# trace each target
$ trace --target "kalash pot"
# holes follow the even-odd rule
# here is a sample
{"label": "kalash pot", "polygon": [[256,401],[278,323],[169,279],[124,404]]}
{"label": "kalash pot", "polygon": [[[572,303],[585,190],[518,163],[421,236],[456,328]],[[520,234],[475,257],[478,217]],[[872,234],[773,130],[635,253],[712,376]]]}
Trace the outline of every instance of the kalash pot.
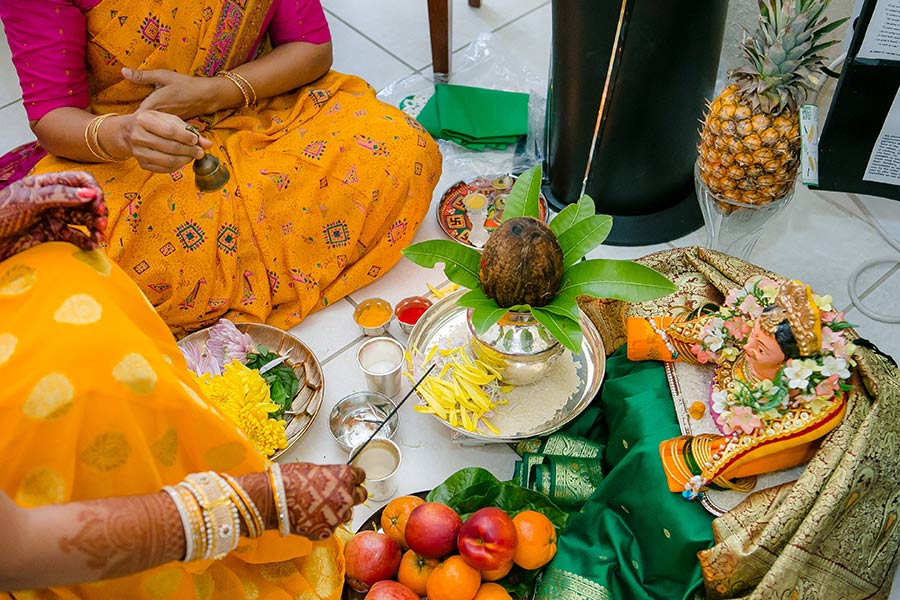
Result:
{"label": "kalash pot", "polygon": [[498,370],[504,383],[519,386],[534,383],[546,375],[556,360],[563,353],[564,348],[533,316],[530,312],[508,312],[482,335],[476,332],[471,320],[472,308],[467,311],[467,325],[472,337],[471,345],[476,356]]}

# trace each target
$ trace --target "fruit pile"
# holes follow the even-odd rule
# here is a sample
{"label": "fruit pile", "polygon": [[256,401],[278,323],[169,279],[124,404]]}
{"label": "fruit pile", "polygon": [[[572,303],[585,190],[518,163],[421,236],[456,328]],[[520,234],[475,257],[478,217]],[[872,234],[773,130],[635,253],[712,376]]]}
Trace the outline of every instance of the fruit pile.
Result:
{"label": "fruit pile", "polygon": [[364,531],[353,537],[345,548],[347,585],[358,592],[368,592],[365,600],[418,600],[425,595],[430,600],[511,600],[512,596],[497,581],[503,579],[516,565],[522,569],[536,570],[547,564],[556,553],[556,528],[543,513],[531,510],[520,511],[511,518],[505,511],[495,507],[482,508],[471,514],[464,522],[453,508],[438,502],[427,502],[415,496],[403,496],[393,500],[384,508],[381,519],[383,533]]}

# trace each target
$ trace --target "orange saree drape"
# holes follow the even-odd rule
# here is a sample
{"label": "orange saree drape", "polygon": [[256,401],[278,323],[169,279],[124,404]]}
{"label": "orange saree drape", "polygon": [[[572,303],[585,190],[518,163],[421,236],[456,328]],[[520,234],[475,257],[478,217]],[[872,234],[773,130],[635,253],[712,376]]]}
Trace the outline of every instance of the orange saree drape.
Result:
{"label": "orange saree drape", "polygon": [[[314,311],[375,280],[394,265],[426,213],[442,167],[436,143],[413,119],[376,99],[374,90],[358,78],[332,72],[293,92],[266,99],[248,108],[225,111],[195,120],[232,176],[226,187],[213,193],[198,193],[190,164],[172,174],[151,174],[133,161],[87,165],[52,157],[41,159],[33,173],[79,169],[91,172],[103,188],[110,208],[108,256],[136,281],[168,325],[177,333],[207,325],[220,317],[262,322],[288,329]],[[206,77],[245,62],[258,37],[271,0],[204,0],[192,3],[179,0],[105,0],[88,13],[88,61],[94,114],[134,112],[152,88],[124,81],[120,68],[172,70]]]}
{"label": "orange saree drape", "polygon": [[[123,495],[157,493],[164,485],[178,483],[188,473],[213,469],[237,474],[265,469],[266,460],[240,431],[202,397],[169,330],[129,278],[100,252],[84,252],[67,243],[42,244],[0,263],[0,381],[0,453],[5,459],[0,473],[0,487],[22,507]],[[161,600],[256,598],[278,600],[340,598],[343,581],[342,543],[336,538],[313,544],[304,538],[268,532],[256,541],[242,539],[238,551],[221,561],[171,564],[127,577],[69,587],[14,593],[16,599]]]}

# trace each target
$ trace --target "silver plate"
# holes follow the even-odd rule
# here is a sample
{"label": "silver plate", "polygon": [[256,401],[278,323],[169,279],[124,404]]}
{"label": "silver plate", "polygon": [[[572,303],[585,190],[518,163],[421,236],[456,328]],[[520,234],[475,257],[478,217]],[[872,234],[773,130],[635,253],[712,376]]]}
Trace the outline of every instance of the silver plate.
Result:
{"label": "silver plate", "polygon": [[[284,417],[287,446],[268,457],[273,460],[279,457],[292,448],[309,429],[317,415],[324,397],[324,377],[320,364],[311,350],[297,338],[289,333],[268,325],[252,323],[234,323],[238,330],[249,335],[255,344],[264,346],[277,355],[286,357],[286,363],[293,369],[300,383],[300,388],[291,405],[292,414]],[[178,342],[180,346],[187,342],[198,344],[205,349],[205,344],[209,337],[209,327],[190,334]]]}
{"label": "silver plate", "polygon": [[[468,431],[461,427],[455,427],[446,421],[435,416],[437,420],[449,428],[465,436],[488,442],[511,442],[551,434],[574,419],[589,406],[599,389],[605,372],[605,361],[606,357],[602,340],[596,328],[584,312],[579,311],[583,336],[581,352],[572,356],[581,382],[581,386],[551,420],[534,429],[503,435]],[[408,339],[407,350],[414,360],[421,360],[438,338],[450,336],[454,332],[463,331],[465,336],[469,336],[466,324],[466,308],[457,306],[456,300],[469,290],[462,289],[438,301],[424,313],[413,329]]]}

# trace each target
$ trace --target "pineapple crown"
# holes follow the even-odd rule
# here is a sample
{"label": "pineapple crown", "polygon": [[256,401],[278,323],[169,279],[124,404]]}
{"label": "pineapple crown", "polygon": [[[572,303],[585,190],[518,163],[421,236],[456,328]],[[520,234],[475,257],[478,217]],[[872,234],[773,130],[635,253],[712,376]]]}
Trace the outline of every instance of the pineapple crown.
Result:
{"label": "pineapple crown", "polygon": [[777,114],[786,108],[794,110],[805,100],[808,91],[814,91],[820,84],[818,69],[822,64],[822,57],[818,53],[834,44],[836,40],[822,41],[823,37],[834,30],[849,19],[845,18],[826,24],[827,20],[823,13],[831,0],[759,0],[760,16],[757,32],[752,36],[746,30],[741,50],[751,64],[729,71],[729,77],[737,86],[741,94],[750,101],[754,109],[759,108],[768,113]]}

